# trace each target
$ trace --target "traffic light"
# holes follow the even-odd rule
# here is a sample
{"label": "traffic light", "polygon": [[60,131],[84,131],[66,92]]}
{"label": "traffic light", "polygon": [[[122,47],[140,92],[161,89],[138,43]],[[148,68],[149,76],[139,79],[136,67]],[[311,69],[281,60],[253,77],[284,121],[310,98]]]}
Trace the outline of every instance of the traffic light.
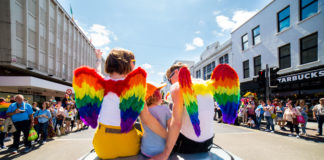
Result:
{"label": "traffic light", "polygon": [[277,72],[281,69],[277,68],[270,68],[270,86],[276,86],[278,83],[277,78],[278,76]]}
{"label": "traffic light", "polygon": [[257,81],[259,85],[259,87],[264,88],[266,83],[266,74],[265,70],[261,70],[258,72],[258,76]]}

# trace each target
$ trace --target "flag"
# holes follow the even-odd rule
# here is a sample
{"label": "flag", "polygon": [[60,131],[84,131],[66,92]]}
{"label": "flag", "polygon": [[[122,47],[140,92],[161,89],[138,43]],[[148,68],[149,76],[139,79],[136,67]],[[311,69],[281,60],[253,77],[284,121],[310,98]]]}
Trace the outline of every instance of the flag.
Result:
{"label": "flag", "polygon": [[74,21],[73,12],[71,4],[70,5],[70,12],[72,17],[72,21]]}

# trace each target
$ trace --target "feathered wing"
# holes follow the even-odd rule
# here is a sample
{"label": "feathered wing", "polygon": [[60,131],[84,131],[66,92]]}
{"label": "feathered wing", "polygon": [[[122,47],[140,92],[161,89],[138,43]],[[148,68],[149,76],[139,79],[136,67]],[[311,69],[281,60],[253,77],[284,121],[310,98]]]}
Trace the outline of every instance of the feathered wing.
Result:
{"label": "feathered wing", "polygon": [[4,118],[5,120],[6,116],[7,118],[6,113],[11,103],[1,102],[0,105],[0,118]]}
{"label": "feathered wing", "polygon": [[135,121],[143,109],[145,101],[146,89],[146,79],[147,73],[140,67],[135,70],[129,74],[127,76],[124,81],[119,81],[120,84],[116,85],[120,87],[120,103],[119,108],[120,106],[121,123],[120,125],[122,133],[126,133],[130,131]]}
{"label": "feathered wing", "polygon": [[201,132],[200,127],[200,122],[198,116],[198,106],[197,97],[195,92],[193,88],[193,84],[191,80],[190,73],[190,72],[187,67],[182,67],[179,72],[179,82],[180,88],[183,98],[184,104],[188,113],[196,135],[199,137]]}
{"label": "feathered wing", "polygon": [[233,68],[226,64],[219,64],[214,70],[211,76],[211,81],[210,79],[209,84],[211,87],[212,93],[215,101],[217,102],[221,109],[223,117],[223,121],[226,123],[234,123],[237,116],[237,111],[239,107],[240,97],[240,85],[238,76],[236,72]]}
{"label": "feathered wing", "polygon": [[94,69],[85,66],[83,67],[77,68],[74,72],[73,84],[72,85],[75,92],[75,99],[76,105],[79,110],[80,118],[86,125],[90,125],[92,128],[96,128],[97,124],[98,117],[101,107],[105,91],[105,82],[102,76],[97,73]]}

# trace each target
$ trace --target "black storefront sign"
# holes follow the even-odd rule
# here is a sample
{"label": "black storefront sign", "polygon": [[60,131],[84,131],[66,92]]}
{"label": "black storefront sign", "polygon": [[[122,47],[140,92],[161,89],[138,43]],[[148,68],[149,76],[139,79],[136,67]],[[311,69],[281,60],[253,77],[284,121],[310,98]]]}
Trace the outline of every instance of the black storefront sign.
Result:
{"label": "black storefront sign", "polygon": [[324,78],[324,69],[318,69],[316,70],[308,71],[294,74],[278,77],[277,80],[279,83],[279,84],[283,84],[288,83],[301,81],[310,80],[321,78]]}

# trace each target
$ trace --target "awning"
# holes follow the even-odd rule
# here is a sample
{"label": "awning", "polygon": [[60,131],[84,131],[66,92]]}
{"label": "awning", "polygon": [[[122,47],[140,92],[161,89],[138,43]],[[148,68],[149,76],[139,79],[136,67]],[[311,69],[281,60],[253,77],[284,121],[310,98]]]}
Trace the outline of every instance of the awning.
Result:
{"label": "awning", "polygon": [[56,91],[61,92],[66,92],[67,89],[72,89],[72,90],[74,94],[73,88],[69,86],[60,84],[55,82],[50,81],[30,76],[0,76],[0,87],[34,87],[39,88]]}

